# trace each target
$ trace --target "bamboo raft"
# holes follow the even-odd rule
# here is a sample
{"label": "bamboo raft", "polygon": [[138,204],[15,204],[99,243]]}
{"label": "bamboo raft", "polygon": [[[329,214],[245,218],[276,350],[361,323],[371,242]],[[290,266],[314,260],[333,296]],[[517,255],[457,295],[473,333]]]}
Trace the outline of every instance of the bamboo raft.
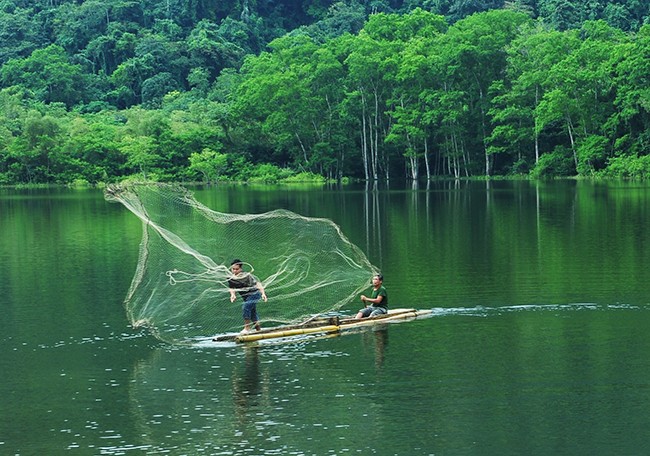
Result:
{"label": "bamboo raft", "polygon": [[412,320],[432,314],[432,310],[422,310],[400,308],[389,310],[387,314],[360,319],[352,317],[342,318],[338,316],[313,317],[300,324],[281,326],[263,329],[242,334],[237,333],[214,336],[213,341],[233,341],[237,343],[253,342],[263,340],[293,337],[313,334],[320,335],[334,334],[353,329],[369,326]]}

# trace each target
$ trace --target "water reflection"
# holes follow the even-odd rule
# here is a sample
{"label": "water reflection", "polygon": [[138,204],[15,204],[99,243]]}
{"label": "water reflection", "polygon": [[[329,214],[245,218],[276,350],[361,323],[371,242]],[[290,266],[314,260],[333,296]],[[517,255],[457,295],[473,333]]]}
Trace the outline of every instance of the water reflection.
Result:
{"label": "water reflection", "polygon": [[384,365],[386,351],[388,344],[388,325],[373,328],[369,331],[365,331],[363,337],[365,343],[374,347],[375,355],[375,367],[377,371],[380,371]]}
{"label": "water reflection", "polygon": [[258,346],[248,346],[243,348],[243,363],[235,366],[232,375],[232,394],[235,412],[239,425],[246,425],[254,415],[253,409],[259,404],[265,392],[268,398],[268,371],[262,371],[260,363]]}
{"label": "water reflection", "polygon": [[379,196],[378,181],[366,182],[364,198],[364,215],[366,238],[366,252],[372,252],[376,254],[379,264],[382,265],[382,232],[381,213],[379,201]]}

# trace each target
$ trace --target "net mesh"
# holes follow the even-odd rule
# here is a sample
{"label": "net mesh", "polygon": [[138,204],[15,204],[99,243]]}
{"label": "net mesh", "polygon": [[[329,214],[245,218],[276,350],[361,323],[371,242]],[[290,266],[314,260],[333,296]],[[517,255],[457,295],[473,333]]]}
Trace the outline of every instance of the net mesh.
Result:
{"label": "net mesh", "polygon": [[145,325],[159,338],[170,343],[179,343],[242,329],[241,297],[231,304],[228,280],[232,275],[229,268],[233,258],[243,260],[245,271],[253,274],[263,283],[269,302],[260,301],[257,306],[261,324],[271,326],[283,323],[296,323],[315,315],[338,310],[367,287],[374,268],[364,254],[344,236],[339,227],[328,219],[307,218],[286,210],[277,210],[261,214],[229,214],[216,212],[201,204],[183,187],[167,184],[130,183],[107,186],[105,193],[106,200],[120,202],[142,221],[143,232],[137,268],[125,301],[128,316],[133,327]]}

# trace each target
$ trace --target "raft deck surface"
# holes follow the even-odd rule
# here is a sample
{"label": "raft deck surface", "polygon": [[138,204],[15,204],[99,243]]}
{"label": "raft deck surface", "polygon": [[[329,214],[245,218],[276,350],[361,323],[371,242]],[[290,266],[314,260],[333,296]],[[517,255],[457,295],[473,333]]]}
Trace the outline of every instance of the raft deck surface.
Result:
{"label": "raft deck surface", "polygon": [[289,325],[267,328],[243,334],[226,334],[214,337],[212,341],[232,341],[240,343],[247,342],[252,342],[267,339],[283,338],[311,334],[328,334],[337,333],[347,330],[367,326],[415,319],[424,316],[431,315],[432,310],[419,310],[413,309],[399,308],[397,309],[390,309],[387,314],[360,319],[352,317],[342,318],[338,316],[324,317],[319,316],[308,320],[302,323],[294,325]]}

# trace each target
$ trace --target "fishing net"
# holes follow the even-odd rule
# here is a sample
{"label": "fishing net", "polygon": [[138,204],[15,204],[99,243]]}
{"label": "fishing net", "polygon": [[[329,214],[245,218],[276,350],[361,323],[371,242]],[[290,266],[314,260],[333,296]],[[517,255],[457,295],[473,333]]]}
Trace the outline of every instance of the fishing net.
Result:
{"label": "fishing net", "polygon": [[286,210],[277,210],[261,214],[230,214],[216,212],[197,202],[190,192],[180,186],[165,184],[128,183],[108,186],[105,192],[106,200],[120,202],[142,221],[143,234],[137,268],[125,301],[128,316],[133,327],[146,325],[158,338],[171,343],[181,343],[241,329],[243,322],[241,297],[231,304],[228,281],[232,276],[230,265],[233,258],[242,259],[244,271],[257,277],[266,291],[268,302],[260,301],[257,305],[260,322],[272,326],[283,323],[295,323],[319,314],[336,311],[368,287],[373,268],[364,254],[344,236],[339,227],[330,220],[304,217]]}

